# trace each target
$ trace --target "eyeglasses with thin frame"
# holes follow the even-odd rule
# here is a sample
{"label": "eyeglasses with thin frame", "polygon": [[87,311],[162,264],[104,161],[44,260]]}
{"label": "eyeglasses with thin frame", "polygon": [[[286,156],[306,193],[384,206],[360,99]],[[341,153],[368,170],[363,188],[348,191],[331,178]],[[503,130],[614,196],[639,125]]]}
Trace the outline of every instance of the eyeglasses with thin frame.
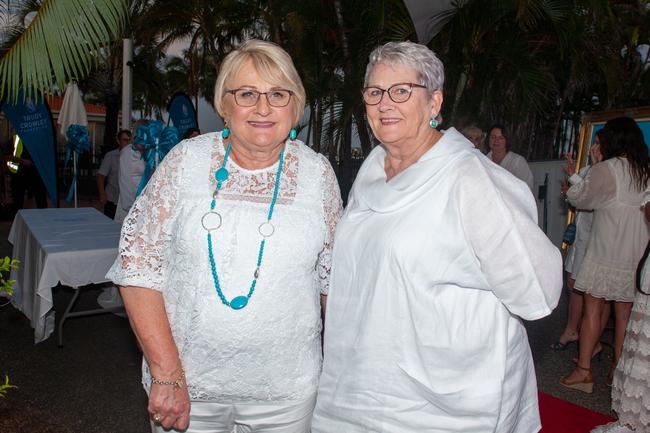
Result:
{"label": "eyeglasses with thin frame", "polygon": [[269,105],[273,107],[284,107],[288,105],[294,92],[284,89],[277,89],[266,92],[260,92],[252,89],[240,88],[241,89],[226,90],[226,93],[230,93],[234,96],[236,104],[243,107],[250,107],[257,104],[261,95],[265,95],[266,98]]}
{"label": "eyeglasses with thin frame", "polygon": [[386,92],[391,100],[396,103],[404,103],[410,99],[413,88],[426,88],[426,86],[414,83],[398,83],[391,86],[387,89],[383,89],[379,87],[373,86],[367,87],[362,90],[362,94],[365,105],[378,105],[382,99],[385,92]]}

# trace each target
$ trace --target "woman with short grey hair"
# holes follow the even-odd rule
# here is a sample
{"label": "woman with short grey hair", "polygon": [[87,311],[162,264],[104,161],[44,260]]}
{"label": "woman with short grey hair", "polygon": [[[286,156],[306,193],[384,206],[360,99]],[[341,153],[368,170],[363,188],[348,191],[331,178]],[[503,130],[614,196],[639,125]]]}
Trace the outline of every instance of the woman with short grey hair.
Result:
{"label": "woman with short grey hair", "polygon": [[463,135],[451,127],[443,133],[436,128],[443,100],[444,67],[428,47],[410,42],[392,42],[376,49],[371,55],[363,95],[370,127],[381,145],[374,148],[361,167],[335,235],[325,330],[324,361],[312,426],[312,433],[531,432],[541,429],[533,361],[522,319],[534,320],[548,315],[556,305],[562,288],[561,255],[537,226],[535,202],[526,185],[482,155]]}

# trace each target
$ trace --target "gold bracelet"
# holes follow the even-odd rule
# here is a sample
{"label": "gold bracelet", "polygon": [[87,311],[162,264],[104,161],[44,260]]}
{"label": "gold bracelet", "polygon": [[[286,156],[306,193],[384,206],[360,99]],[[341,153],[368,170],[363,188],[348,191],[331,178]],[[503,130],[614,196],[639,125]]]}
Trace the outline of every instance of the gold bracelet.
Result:
{"label": "gold bracelet", "polygon": [[151,384],[166,385],[174,386],[175,388],[180,389],[185,382],[185,373],[183,369],[182,368],[179,378],[175,380],[164,381],[156,379],[152,375],[151,380]]}

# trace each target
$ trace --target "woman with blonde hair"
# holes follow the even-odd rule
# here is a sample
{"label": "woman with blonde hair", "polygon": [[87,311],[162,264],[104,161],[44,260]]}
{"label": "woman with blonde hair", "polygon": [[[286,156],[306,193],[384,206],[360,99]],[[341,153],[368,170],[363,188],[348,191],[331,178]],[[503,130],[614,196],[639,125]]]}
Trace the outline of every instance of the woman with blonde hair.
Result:
{"label": "woman with blonde hair", "polygon": [[107,277],[120,286],[129,319],[144,353],[143,383],[149,395],[149,409],[153,432],[184,431],[194,433],[246,431],[285,433],[308,433],[321,363],[321,299],[327,295],[333,234],[342,209],[338,184],[328,161],[296,139],[295,127],[302,116],[306,93],[289,55],[277,45],[252,39],[231,53],[223,60],[215,88],[215,106],[227,126],[221,133],[204,134],[177,145],[165,158],[124,221],[118,257]]}

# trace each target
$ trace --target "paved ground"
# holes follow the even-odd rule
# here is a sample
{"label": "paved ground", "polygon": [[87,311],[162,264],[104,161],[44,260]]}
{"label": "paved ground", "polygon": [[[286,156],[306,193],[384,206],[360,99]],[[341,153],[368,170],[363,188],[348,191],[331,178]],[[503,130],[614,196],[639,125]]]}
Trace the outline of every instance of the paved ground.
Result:
{"label": "paved ground", "polygon": [[[11,383],[19,387],[0,400],[0,433],[145,433],[149,431],[146,410],[146,399],[140,383],[140,366],[141,358],[127,320],[111,314],[68,320],[65,326],[65,347],[57,348],[54,336],[38,345],[33,345],[33,332],[26,318],[9,304],[0,308],[0,373],[9,375]],[[540,390],[599,412],[610,414],[610,388],[603,384],[611,361],[611,346],[605,346],[605,355],[601,361],[594,364],[595,390],[592,396],[562,388],[558,383],[559,376],[570,372],[573,366],[571,359],[575,354],[575,345],[563,352],[554,352],[547,347],[560,334],[566,315],[567,298],[563,297],[561,304],[551,316],[539,321],[527,323]],[[55,311],[61,311],[72,295],[69,289],[59,287],[54,289]],[[0,257],[10,254],[11,247],[6,241],[10,226],[8,221],[0,224]],[[80,299],[82,307],[94,306],[99,287],[86,291]],[[611,331],[606,331],[603,342],[611,341]],[[0,297],[0,305],[6,303]]]}

